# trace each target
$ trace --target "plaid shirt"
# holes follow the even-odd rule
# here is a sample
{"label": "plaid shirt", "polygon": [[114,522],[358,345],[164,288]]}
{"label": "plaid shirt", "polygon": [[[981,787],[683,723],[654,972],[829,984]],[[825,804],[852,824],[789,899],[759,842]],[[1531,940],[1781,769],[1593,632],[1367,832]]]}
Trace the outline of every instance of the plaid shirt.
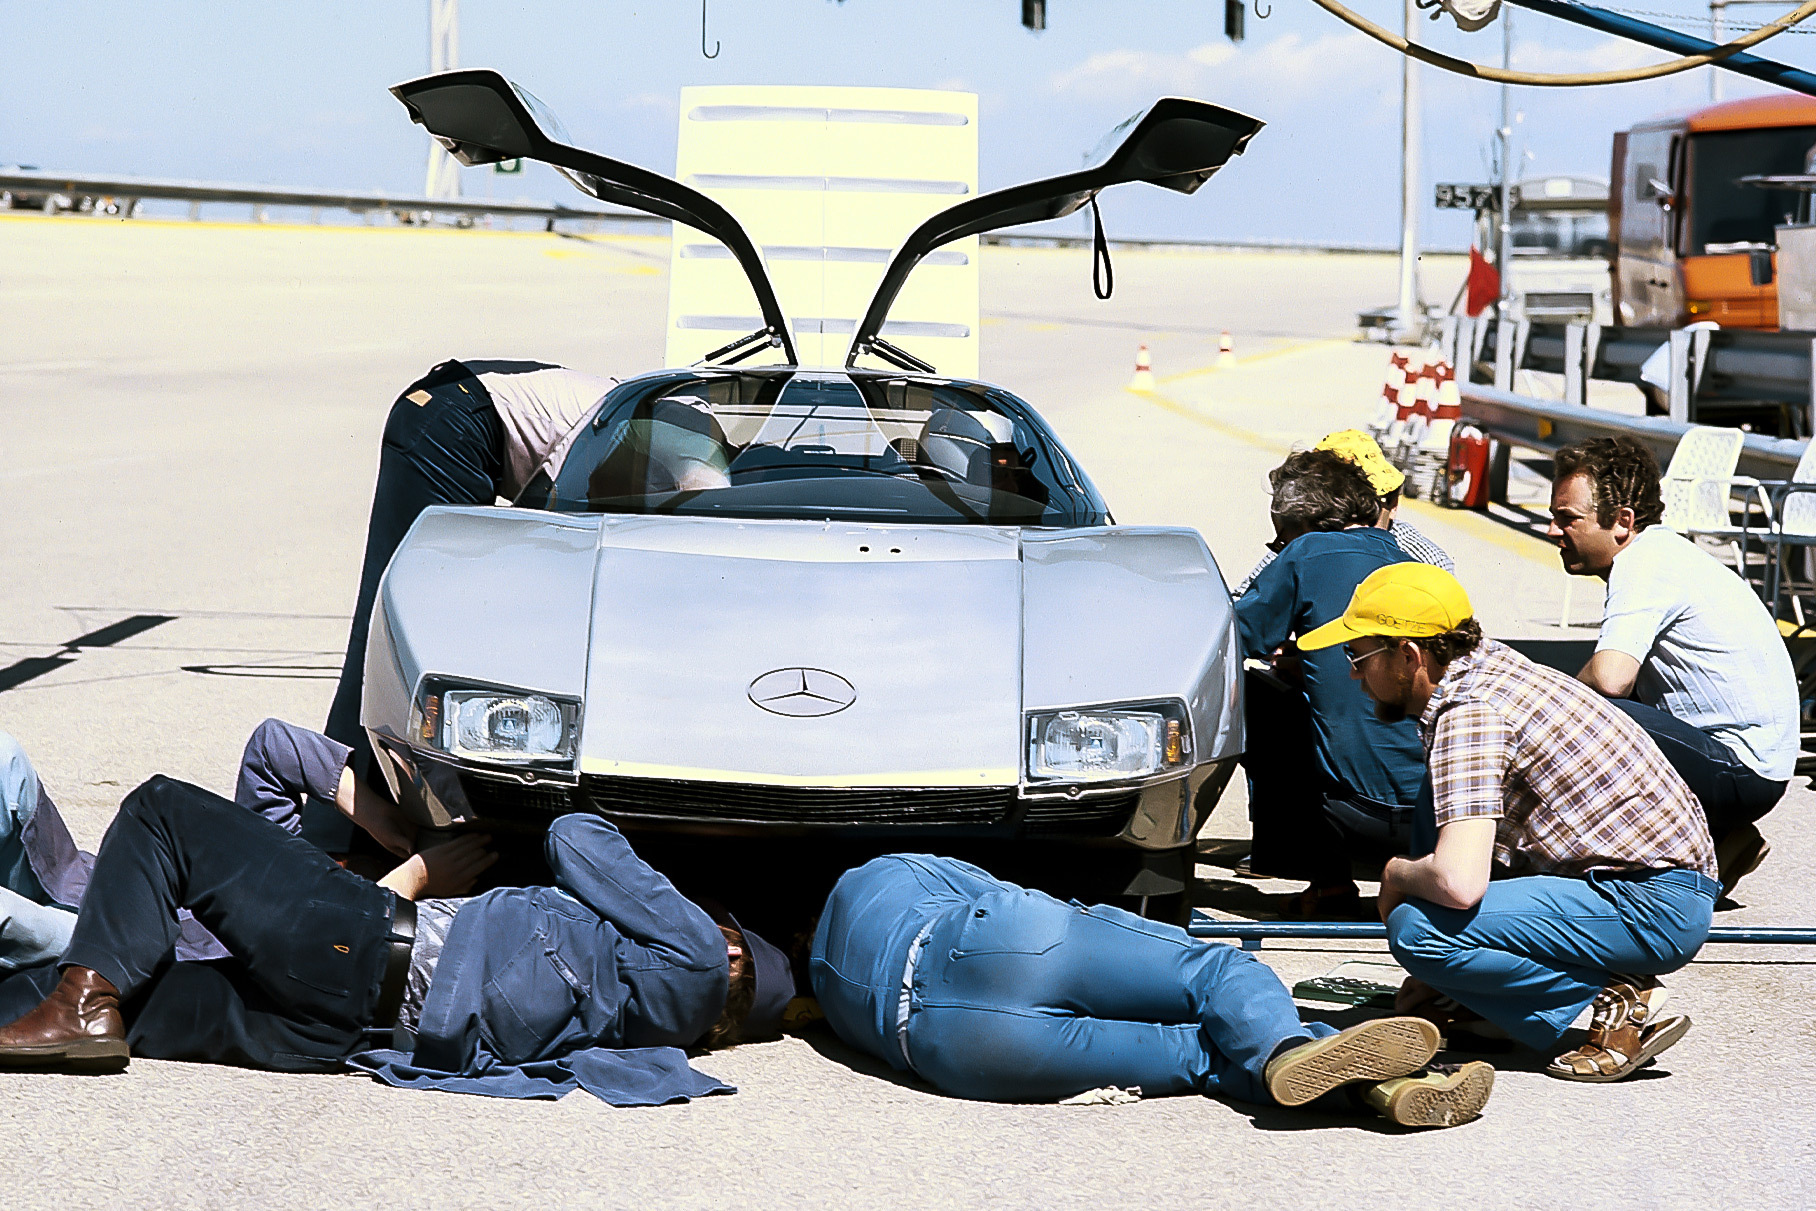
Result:
{"label": "plaid shirt", "polygon": [[[1416,561],[1437,566],[1454,573],[1454,564],[1447,554],[1427,537],[1409,524],[1396,519],[1389,527],[1389,533],[1409,558]],[[1270,551],[1252,568],[1248,574],[1231,592],[1232,598],[1240,598],[1247,592],[1257,577],[1277,558],[1276,553]]]}
{"label": "plaid shirt", "polygon": [[1577,679],[1533,663],[1502,644],[1486,639],[1478,650],[1451,663],[1419,721],[1433,777],[1437,826],[1465,818],[1497,818],[1495,861],[1515,874],[1553,874],[1578,877],[1591,870],[1625,871],[1682,868],[1716,877],[1713,845],[1701,805],[1643,730],[1631,719]]}

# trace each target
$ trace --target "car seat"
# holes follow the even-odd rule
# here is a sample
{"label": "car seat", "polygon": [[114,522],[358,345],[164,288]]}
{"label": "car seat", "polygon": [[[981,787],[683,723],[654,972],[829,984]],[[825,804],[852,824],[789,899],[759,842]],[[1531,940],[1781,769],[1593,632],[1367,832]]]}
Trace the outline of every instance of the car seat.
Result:
{"label": "car seat", "polygon": [[1003,443],[1012,443],[1015,422],[999,413],[942,408],[933,412],[923,426],[918,441],[920,463],[941,468],[954,477],[982,487],[990,487],[992,482],[991,446]]}

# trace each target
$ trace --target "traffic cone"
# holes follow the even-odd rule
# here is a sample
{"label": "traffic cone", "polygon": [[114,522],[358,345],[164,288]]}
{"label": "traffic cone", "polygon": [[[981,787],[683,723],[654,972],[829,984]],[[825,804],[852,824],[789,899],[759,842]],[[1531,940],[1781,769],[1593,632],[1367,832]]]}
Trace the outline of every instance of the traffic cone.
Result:
{"label": "traffic cone", "polygon": [[1380,401],[1375,414],[1367,427],[1368,432],[1378,443],[1382,441],[1393,421],[1399,418],[1399,407],[1401,396],[1407,386],[1408,356],[1402,351],[1396,350],[1391,353],[1382,388]]}
{"label": "traffic cone", "polygon": [[1454,368],[1448,362],[1439,362],[1437,368],[1437,389],[1434,404],[1434,419],[1456,420],[1460,418],[1460,397]]}
{"label": "traffic cone", "polygon": [[1221,369],[1234,367],[1237,363],[1233,350],[1233,344],[1230,330],[1223,330],[1220,336],[1219,345],[1219,352],[1216,363],[1217,368]]}
{"label": "traffic cone", "polygon": [[1152,391],[1155,387],[1155,381],[1152,371],[1148,346],[1143,343],[1138,345],[1134,374],[1128,389],[1139,391]]}

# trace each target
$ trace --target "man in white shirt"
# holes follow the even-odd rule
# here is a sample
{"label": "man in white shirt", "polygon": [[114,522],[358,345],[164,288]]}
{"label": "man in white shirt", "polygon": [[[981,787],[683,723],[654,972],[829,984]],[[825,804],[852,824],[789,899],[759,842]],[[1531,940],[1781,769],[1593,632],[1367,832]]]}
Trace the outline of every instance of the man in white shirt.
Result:
{"label": "man in white shirt", "polygon": [[1605,613],[1595,653],[1577,676],[1616,703],[1644,727],[1700,800],[1717,844],[1724,890],[1758,865],[1769,848],[1754,825],[1782,796],[1795,770],[1801,738],[1797,685],[1787,650],[1766,608],[1743,579],[1682,536],[1658,524],[1663,513],[1658,466],[1649,449],[1627,437],[1595,439],[1564,448],[1557,453],[1549,536],[1558,543],[1567,573],[1601,577],[1608,585]]}

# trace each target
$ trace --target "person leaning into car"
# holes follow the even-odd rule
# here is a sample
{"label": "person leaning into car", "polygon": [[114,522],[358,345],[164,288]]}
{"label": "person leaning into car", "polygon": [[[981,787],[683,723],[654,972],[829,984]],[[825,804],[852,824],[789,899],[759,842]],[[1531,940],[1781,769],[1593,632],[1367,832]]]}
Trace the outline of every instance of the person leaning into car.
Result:
{"label": "person leaning into car", "polygon": [[1353,916],[1361,909],[1351,871],[1351,851],[1382,859],[1409,844],[1412,809],[1424,776],[1423,753],[1411,723],[1386,724],[1376,718],[1339,652],[1319,652],[1297,657],[1290,640],[1340,616],[1357,584],[1377,569],[1410,558],[1390,533],[1375,526],[1379,506],[1375,490],[1359,465],[1333,450],[1295,453],[1271,473],[1275,558],[1234,605],[1245,658],[1272,661],[1273,674],[1246,673],[1244,699],[1248,746],[1243,762],[1249,778],[1253,842],[1249,865],[1255,873],[1310,880],[1311,887],[1282,907],[1285,916]]}
{"label": "person leaning into car", "polygon": [[[497,498],[515,499],[541,465],[571,441],[578,423],[618,381],[535,361],[449,361],[437,365],[396,398],[386,423],[358,590],[342,671],[323,732],[356,751],[354,767],[362,778],[371,780],[370,758],[359,720],[368,631],[380,579],[396,549],[420,513],[430,505],[492,505]],[[344,822],[318,808],[306,817],[310,835],[334,851],[344,850],[351,834]]]}

